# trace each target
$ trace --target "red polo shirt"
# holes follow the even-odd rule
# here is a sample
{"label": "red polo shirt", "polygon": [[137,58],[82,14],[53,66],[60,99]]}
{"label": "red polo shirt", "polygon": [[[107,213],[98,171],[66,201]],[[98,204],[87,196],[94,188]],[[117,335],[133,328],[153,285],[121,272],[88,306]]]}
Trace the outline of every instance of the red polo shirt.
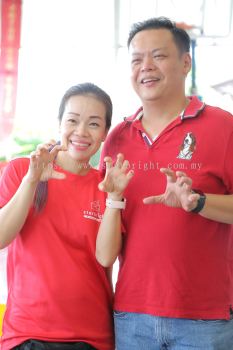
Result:
{"label": "red polo shirt", "polygon": [[233,238],[230,225],[220,223],[206,219],[197,214],[186,212],[179,208],[172,208],[161,205],[144,205],[142,201],[144,197],[164,193],[166,184],[166,177],[158,170],[162,167],[168,167],[175,171],[179,170],[184,171],[193,179],[193,188],[201,189],[204,193],[233,194],[233,119],[231,114],[218,108],[205,105],[194,96],[182,116],[179,116],[162,131],[154,141],[150,139],[144,130],[140,119],[141,109],[133,116],[115,127],[106,140],[102,154],[101,168],[104,156],[116,157],[119,152],[124,154],[135,174],[126,190],[127,207],[122,213],[125,234],[123,240],[123,247],[120,257],[120,267],[118,281],[116,286],[115,309],[122,311],[146,313],[159,316],[200,319],[229,319],[229,308],[233,303]]}

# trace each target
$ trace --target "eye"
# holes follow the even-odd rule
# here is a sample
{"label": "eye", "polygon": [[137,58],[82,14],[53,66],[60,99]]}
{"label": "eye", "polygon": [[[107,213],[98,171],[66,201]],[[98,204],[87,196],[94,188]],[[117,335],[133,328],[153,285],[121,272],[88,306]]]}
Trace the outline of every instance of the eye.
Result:
{"label": "eye", "polygon": [[133,65],[139,64],[141,61],[139,58],[136,58],[132,60],[131,63]]}
{"label": "eye", "polygon": [[67,122],[71,124],[77,123],[76,122],[76,120],[72,118],[68,118],[70,119],[67,119]]}
{"label": "eye", "polygon": [[161,60],[165,58],[166,56],[162,54],[158,54],[153,56],[156,60]]}
{"label": "eye", "polygon": [[89,122],[89,126],[92,128],[98,128],[100,125],[99,124],[95,122],[91,122],[90,124]]}

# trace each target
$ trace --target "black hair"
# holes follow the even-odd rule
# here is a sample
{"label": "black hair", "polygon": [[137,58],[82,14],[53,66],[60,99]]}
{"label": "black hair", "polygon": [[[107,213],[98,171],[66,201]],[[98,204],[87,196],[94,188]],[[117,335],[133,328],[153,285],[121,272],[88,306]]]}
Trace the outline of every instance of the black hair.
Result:
{"label": "black hair", "polygon": [[[65,109],[67,101],[73,96],[81,95],[84,96],[91,96],[102,102],[105,106],[106,110],[106,131],[111,127],[112,113],[112,102],[110,96],[106,92],[96,85],[92,83],[86,82],[87,83],[82,83],[72,86],[66,91],[61,100],[59,108],[58,117],[59,123],[61,123]],[[47,201],[48,191],[48,181],[40,181],[37,187],[34,199],[34,203],[33,205],[36,212],[40,212],[44,207]]]}
{"label": "black hair", "polygon": [[190,38],[188,34],[184,29],[180,28],[177,27],[175,22],[172,22],[169,18],[165,17],[154,17],[156,18],[151,18],[141,22],[137,22],[133,24],[130,30],[127,42],[128,49],[132,40],[137,33],[144,30],[157,29],[166,29],[171,32],[172,36],[173,34],[174,41],[177,47],[181,53],[188,52],[190,51]]}
{"label": "black hair", "polygon": [[65,93],[61,101],[59,109],[58,118],[59,122],[61,122],[63,116],[67,101],[73,96],[80,95],[87,95],[95,97],[96,99],[100,101],[105,105],[106,111],[106,127],[107,131],[111,126],[112,112],[112,103],[111,99],[107,93],[99,87],[96,85],[92,83],[86,82],[87,83],[83,83],[75,85],[69,88]]}

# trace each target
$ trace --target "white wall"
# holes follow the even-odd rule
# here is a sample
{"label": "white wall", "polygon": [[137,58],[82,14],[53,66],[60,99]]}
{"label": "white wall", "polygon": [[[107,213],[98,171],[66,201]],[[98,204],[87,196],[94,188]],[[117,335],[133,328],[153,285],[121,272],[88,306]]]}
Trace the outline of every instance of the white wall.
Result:
{"label": "white wall", "polygon": [[114,61],[113,34],[114,25],[113,16],[113,0],[34,0],[23,0],[23,7],[21,47],[19,61],[19,75],[16,120],[16,132],[24,129],[28,135],[40,135],[45,138],[56,136],[56,117],[61,97],[67,88],[74,84],[85,81],[91,81],[111,92],[114,81],[111,75]]}
{"label": "white wall", "polygon": [[[114,38],[115,33],[114,10],[114,0],[24,0],[23,5],[21,49],[19,60],[19,75],[15,133],[19,136],[21,132],[28,136],[39,136],[45,139],[57,136],[57,123],[56,119],[59,102],[65,90],[72,85],[84,81],[91,81],[101,86],[111,95],[114,105],[113,125],[114,125],[126,115],[133,113],[140,103],[130,86],[128,64],[128,53],[125,45],[130,24],[134,21],[156,15],[172,16],[179,21],[190,23],[193,17],[197,23],[201,22],[201,1],[183,0],[143,0],[143,6],[141,0],[120,0],[119,39],[120,48],[116,57]],[[211,89],[210,85],[233,76],[232,64],[233,58],[233,42],[232,37],[221,39],[212,39],[198,42],[196,53],[197,77],[199,91],[207,103],[218,103],[223,108],[233,111],[232,100],[228,97],[223,97]],[[227,22],[225,4],[229,6],[232,0],[221,0],[221,4],[215,0],[216,8],[212,7],[211,17],[208,10],[206,18],[207,32],[212,33],[216,27],[216,33],[220,33],[219,28],[223,22]],[[210,4],[210,0],[205,3]],[[212,15],[212,25],[210,20]]]}

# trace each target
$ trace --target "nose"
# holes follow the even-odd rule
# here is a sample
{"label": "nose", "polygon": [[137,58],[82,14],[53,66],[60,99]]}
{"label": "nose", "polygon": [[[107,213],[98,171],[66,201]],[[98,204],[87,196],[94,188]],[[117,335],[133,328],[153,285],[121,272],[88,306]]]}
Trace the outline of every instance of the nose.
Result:
{"label": "nose", "polygon": [[84,122],[80,122],[76,125],[75,132],[78,136],[82,136],[83,137],[88,135],[88,129],[85,123]]}
{"label": "nose", "polygon": [[143,58],[141,70],[144,71],[148,71],[153,70],[155,66],[153,58],[151,55],[147,55]]}

